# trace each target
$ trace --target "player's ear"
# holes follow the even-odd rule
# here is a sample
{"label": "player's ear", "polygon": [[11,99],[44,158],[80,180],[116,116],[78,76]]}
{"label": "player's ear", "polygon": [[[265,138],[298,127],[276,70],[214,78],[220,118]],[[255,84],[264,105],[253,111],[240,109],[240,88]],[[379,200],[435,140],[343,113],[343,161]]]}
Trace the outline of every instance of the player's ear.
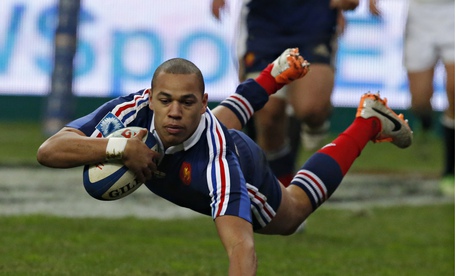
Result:
{"label": "player's ear", "polygon": [[201,114],[205,113],[206,111],[206,110],[208,103],[208,94],[206,93],[204,93],[202,99],[202,105]]}

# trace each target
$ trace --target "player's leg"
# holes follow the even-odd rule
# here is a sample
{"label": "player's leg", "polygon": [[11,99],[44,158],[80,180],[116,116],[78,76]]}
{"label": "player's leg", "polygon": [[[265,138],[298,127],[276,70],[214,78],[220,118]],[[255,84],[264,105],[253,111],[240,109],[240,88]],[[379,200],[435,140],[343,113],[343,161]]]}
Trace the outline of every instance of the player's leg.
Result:
{"label": "player's leg", "polygon": [[287,123],[288,123],[285,110],[286,108],[286,102],[284,98],[273,95],[269,100],[265,106],[255,114],[254,120],[255,130],[257,134],[256,139],[257,144],[262,148],[266,155],[271,168],[278,179],[285,186],[289,185],[290,181],[292,180],[295,167],[295,159],[292,153],[289,142],[286,136]]}
{"label": "player's leg", "polygon": [[[329,120],[332,110],[331,98],[334,86],[336,52],[339,24],[338,17],[342,18],[342,13],[334,10],[327,9],[327,4],[318,2],[319,8],[325,17],[323,21],[311,22],[306,30],[305,36],[299,48],[303,55],[310,63],[310,74],[304,78],[287,86],[290,99],[290,104],[292,105],[295,117],[300,123],[300,135],[302,144],[305,149],[312,150],[318,149],[329,132],[330,124]],[[295,133],[290,133],[290,136],[295,135]]]}
{"label": "player's leg", "polygon": [[280,148],[284,145],[285,139],[285,134],[286,120],[285,111],[286,105],[285,100],[278,97],[270,97],[268,101],[262,109],[255,113],[254,117],[256,121],[255,124],[256,130],[258,135],[256,141],[263,150],[267,153],[272,152]]}
{"label": "player's leg", "polygon": [[441,58],[444,64],[446,75],[446,81],[445,85],[448,104],[447,109],[445,110],[441,120],[441,124],[443,129],[444,149],[444,164],[443,177],[441,183],[441,189],[444,194],[451,196],[455,195],[455,145],[454,147],[455,139],[455,67],[455,39],[453,35],[455,27],[455,16],[454,7],[455,3],[453,1],[442,4],[436,5],[439,10],[438,22],[444,31],[439,32],[439,37],[437,37],[440,46]]}
{"label": "player's leg", "polygon": [[331,97],[334,85],[334,72],[332,67],[328,64],[316,63],[310,63],[310,73],[304,78],[290,84],[288,88],[290,98],[290,102],[294,109],[296,117],[307,124],[313,129],[316,129],[322,126],[325,121],[329,118],[331,111]]}
{"label": "player's leg", "polygon": [[[297,156],[299,147],[309,150],[317,150],[323,143],[330,129],[330,124],[329,120],[332,110],[331,98],[334,85],[334,70],[330,63],[333,55],[329,52],[331,56],[318,56],[312,48],[308,53],[313,60],[310,64],[310,72],[305,77],[294,82],[286,86],[288,93],[293,113],[289,119],[289,123],[287,138],[288,144],[291,150],[288,153],[289,159],[285,160],[280,158],[282,164],[290,164],[289,179],[283,178],[285,186],[289,185],[295,172]],[[301,232],[305,227],[305,223],[298,228],[297,232]]]}
{"label": "player's leg", "polygon": [[441,189],[444,194],[451,196],[455,194],[455,94],[455,63],[445,64],[446,74],[446,90],[448,102],[448,106],[443,115],[441,121],[443,131],[444,147],[444,164],[443,177],[441,183]]}
{"label": "player's leg", "polygon": [[455,63],[445,64],[446,76],[446,89],[448,104],[447,108],[445,111],[445,113],[449,118],[454,119],[455,117]]}
{"label": "player's leg", "polygon": [[291,48],[284,51],[274,62],[270,64],[261,72],[257,78],[248,80],[240,84],[237,88],[236,92],[225,99],[220,105],[213,109],[214,115],[228,128],[241,129],[253,115],[257,111],[261,109],[266,104],[269,96],[275,93],[285,85],[295,80],[303,77],[307,74],[309,66],[308,62],[303,59],[300,55],[297,48]]}
{"label": "player's leg", "polygon": [[411,96],[411,111],[420,122],[422,130],[426,131],[431,129],[433,124],[433,112],[431,104],[431,100],[433,93],[433,80],[435,67],[438,60],[437,50],[435,46],[436,42],[432,40],[438,31],[436,28],[437,23],[432,16],[432,11],[428,10],[426,5],[413,1],[409,5],[404,40],[404,65],[408,73],[409,89]]}
{"label": "player's leg", "polygon": [[[446,76],[446,91],[449,104],[442,117],[441,122],[443,130],[443,144],[445,145],[444,164],[445,168],[444,175],[450,175],[449,171],[453,171],[454,163],[454,112],[455,70],[454,66],[455,60],[455,40],[454,36],[455,22],[454,2],[437,3],[421,2],[414,1],[410,3],[406,29],[404,52],[404,63],[408,71],[409,80],[412,99],[412,109],[416,116],[421,118],[423,130],[428,129],[432,124],[432,111],[430,100],[433,93],[433,79],[436,63],[440,57],[445,66]],[[442,191],[451,195],[454,193],[454,176],[442,179],[441,186]]]}
{"label": "player's leg", "polygon": [[[295,169],[296,153],[291,146],[290,140],[288,136],[288,127],[290,127],[286,112],[287,102],[287,90],[289,86],[300,80],[297,80],[284,87],[271,97],[265,106],[254,115],[254,132],[256,133],[255,140],[267,155],[271,169],[283,185],[287,186],[292,179]],[[257,53],[257,58],[253,64],[246,69],[251,72],[246,77],[253,78],[259,73],[252,71],[260,66],[263,60],[269,59],[273,54],[273,48],[268,51],[262,51]]]}
{"label": "player's leg", "polygon": [[422,131],[428,131],[432,128],[433,122],[432,115],[433,117],[433,111],[431,103],[431,99],[433,95],[433,85],[434,67],[427,70],[419,71],[408,71],[409,88],[411,95],[411,110],[414,115],[420,120]]}
{"label": "player's leg", "polygon": [[290,186],[284,189],[281,204],[275,217],[269,225],[260,231],[261,233],[274,234],[292,234],[303,220],[329,198],[337,188],[353,163],[369,141],[380,142],[391,142],[402,149],[412,145],[412,132],[402,115],[396,115],[386,104],[386,100],[381,99],[378,95],[369,93],[362,96],[357,112],[356,118],[350,126],[333,141],[316,152],[300,169],[292,181]]}
{"label": "player's leg", "polygon": [[317,149],[326,136],[329,130],[329,118],[332,110],[331,97],[334,85],[334,69],[328,64],[311,62],[310,67],[310,73],[303,78],[287,86],[291,104],[293,108],[295,118],[301,122],[301,141],[305,149]]}

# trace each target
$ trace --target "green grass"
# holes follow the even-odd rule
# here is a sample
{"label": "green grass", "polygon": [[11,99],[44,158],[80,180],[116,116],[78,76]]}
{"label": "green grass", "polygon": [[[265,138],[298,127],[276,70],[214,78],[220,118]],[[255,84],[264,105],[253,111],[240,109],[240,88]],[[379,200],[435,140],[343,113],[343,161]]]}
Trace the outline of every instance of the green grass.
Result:
{"label": "green grass", "polygon": [[40,125],[35,123],[4,123],[0,123],[0,127],[6,134],[0,136],[0,165],[38,165],[36,158],[36,152],[41,143],[46,139],[41,132]]}
{"label": "green grass", "polygon": [[[438,135],[429,134],[422,137],[415,136],[415,141],[413,145],[406,149],[402,150],[389,143],[373,144],[371,141],[353,165],[351,172],[380,172],[413,174],[434,175],[439,175],[442,168],[442,160],[443,152],[441,140]],[[39,146],[46,138],[41,132],[40,125],[32,123],[0,123],[0,128],[6,130],[8,135],[0,136],[0,165],[38,165],[36,161],[36,152]],[[302,150],[299,155],[299,164],[302,164],[313,153]],[[330,136],[325,142],[331,141],[334,136]]]}
{"label": "green grass", "polygon": [[[212,221],[206,217],[189,220],[146,220],[130,218],[118,219],[76,219],[41,216],[0,217],[0,275],[226,275],[228,263],[226,255],[217,235]],[[413,207],[376,208],[364,213],[326,209],[320,209],[309,219],[306,232],[286,237],[256,235],[256,245],[259,264],[259,275],[450,275],[454,274],[454,204],[435,206]]]}
{"label": "green grass", "polygon": [[[414,143],[408,148],[404,149],[400,149],[390,143],[377,143],[369,142],[360,155],[355,161],[351,167],[350,172],[357,173],[361,172],[372,173],[382,173],[416,175],[422,175],[430,177],[439,177],[442,171],[443,165],[443,158],[444,152],[442,142],[440,137],[433,133],[427,133],[424,135],[414,135]],[[297,162],[300,167],[314,152],[301,150]],[[336,137],[332,135],[325,140],[324,144],[331,142]]]}
{"label": "green grass", "polygon": [[[228,263],[226,255],[217,235],[212,221],[208,218],[199,218],[191,220],[162,220],[128,218],[120,219],[76,219],[45,216],[10,216],[0,218],[0,275],[226,275]],[[286,237],[255,235],[260,275],[454,275],[454,204],[441,205],[412,207],[374,208],[365,212],[325,209],[319,209],[308,221],[307,232]],[[427,175],[438,175],[442,167],[442,143],[437,135],[429,135],[425,137],[417,137],[413,146],[402,151],[390,144],[369,144],[354,164],[350,172],[370,172]],[[35,156],[38,147],[47,138],[42,135],[38,123],[1,123],[0,127],[9,134],[0,137],[0,165],[38,165]],[[311,152],[301,151],[299,161],[303,162],[310,156]]]}

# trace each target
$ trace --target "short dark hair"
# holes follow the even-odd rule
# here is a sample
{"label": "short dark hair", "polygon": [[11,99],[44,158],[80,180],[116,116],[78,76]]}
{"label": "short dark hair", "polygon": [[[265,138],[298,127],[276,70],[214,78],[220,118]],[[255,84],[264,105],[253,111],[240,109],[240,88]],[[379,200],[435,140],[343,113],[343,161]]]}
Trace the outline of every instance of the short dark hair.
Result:
{"label": "short dark hair", "polygon": [[153,75],[151,82],[151,86],[153,89],[156,78],[162,72],[172,74],[195,74],[200,84],[200,90],[204,93],[205,88],[204,79],[201,70],[192,62],[188,60],[181,58],[173,58],[164,62],[159,66],[158,66]]}

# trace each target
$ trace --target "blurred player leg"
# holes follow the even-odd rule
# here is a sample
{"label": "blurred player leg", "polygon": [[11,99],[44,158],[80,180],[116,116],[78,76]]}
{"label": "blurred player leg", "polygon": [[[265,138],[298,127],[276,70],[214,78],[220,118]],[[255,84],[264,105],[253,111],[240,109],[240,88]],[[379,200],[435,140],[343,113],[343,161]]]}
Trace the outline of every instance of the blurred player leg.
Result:
{"label": "blurred player leg", "polygon": [[[253,133],[252,137],[265,152],[271,168],[280,182],[285,186],[289,185],[292,179],[295,167],[295,159],[291,156],[292,152],[290,146],[286,138],[287,117],[285,112],[286,106],[286,88],[283,88],[275,94],[270,97],[264,108],[255,113],[253,119],[253,125],[248,125],[248,134]],[[258,76],[258,72],[247,74],[247,78],[254,78]]]}
{"label": "blurred player leg", "polygon": [[452,196],[455,194],[455,144],[455,94],[455,64],[447,64],[445,66],[447,75],[446,88],[448,103],[448,107],[443,115],[441,120],[441,124],[443,129],[444,147],[444,165],[443,178],[441,182],[441,190],[444,194]]}
{"label": "blurred player leg", "polygon": [[433,77],[436,63],[438,58],[433,48],[435,44],[431,43],[433,32],[434,23],[431,17],[427,19],[422,17],[428,12],[423,5],[418,4],[414,1],[410,1],[409,7],[404,40],[404,65],[408,73],[409,88],[411,95],[411,111],[421,124],[421,129],[423,133],[431,130],[433,124],[432,120],[433,112],[431,104],[431,98],[433,94]]}
{"label": "blurred player leg", "polygon": [[405,33],[404,56],[404,64],[407,69],[412,100],[412,112],[420,119],[423,133],[433,125],[431,99],[434,93],[433,82],[437,62],[442,61],[446,70],[446,91],[449,106],[445,111],[441,120],[445,149],[443,179],[441,183],[441,191],[452,196],[454,192],[454,141],[454,114],[455,68],[455,39],[454,35],[455,25],[455,1],[442,1],[438,3],[427,1],[411,1],[409,7]]}
{"label": "blurred player leg", "polygon": [[[300,54],[311,64],[331,64],[334,57],[335,39],[338,13],[337,9],[331,8],[329,1],[301,1],[287,5],[282,1],[272,1],[252,0],[246,5],[247,11],[244,15],[243,27],[246,32],[241,53],[244,57],[242,64],[247,73],[258,72],[277,56],[279,50],[288,47],[299,47]],[[272,168],[285,185],[289,184],[286,180],[290,179],[295,170],[295,166],[298,144],[295,144],[298,139],[299,133],[294,125],[288,125],[285,103],[273,100],[270,104],[272,108],[259,112],[255,118],[255,121],[259,120],[256,127],[257,141],[268,154],[271,161]],[[308,110],[309,105],[295,112],[297,117],[307,121],[308,125],[316,130],[324,124],[323,114],[311,114],[319,109]],[[310,95],[305,95],[305,89],[309,89],[308,86],[298,90],[298,104],[302,103]],[[273,127],[274,123],[263,117],[274,118],[279,125]],[[287,133],[288,127],[293,129],[295,134]],[[287,86],[294,86],[299,81],[295,81]],[[316,99],[323,102],[322,95]],[[270,110],[277,111],[273,114],[269,114]],[[326,111],[321,109],[321,113]]]}
{"label": "blurred player leg", "polygon": [[279,180],[286,186],[291,182],[295,166],[295,161],[293,157],[289,142],[286,138],[287,117],[285,112],[286,106],[286,102],[284,98],[279,96],[285,91],[278,91],[277,94],[273,95],[262,109],[255,114],[255,129],[257,134],[256,141],[266,154],[271,168]]}
{"label": "blurred player leg", "polygon": [[[328,133],[330,124],[329,119],[332,110],[331,99],[334,83],[334,73],[333,69],[330,65],[318,63],[311,63],[310,68],[311,70],[307,76],[295,82],[288,86],[289,101],[293,108],[295,118],[301,122],[301,131],[300,133],[303,146],[309,150],[316,150],[321,145]],[[290,134],[295,136],[295,133]]]}
{"label": "blurred player leg", "polygon": [[430,68],[429,70],[419,71],[409,71],[408,73],[409,85],[411,93],[411,110],[414,115],[420,120],[421,126],[421,130],[424,132],[431,131],[433,123],[432,121],[433,111],[431,103],[431,99],[433,94],[433,82],[434,68]]}

